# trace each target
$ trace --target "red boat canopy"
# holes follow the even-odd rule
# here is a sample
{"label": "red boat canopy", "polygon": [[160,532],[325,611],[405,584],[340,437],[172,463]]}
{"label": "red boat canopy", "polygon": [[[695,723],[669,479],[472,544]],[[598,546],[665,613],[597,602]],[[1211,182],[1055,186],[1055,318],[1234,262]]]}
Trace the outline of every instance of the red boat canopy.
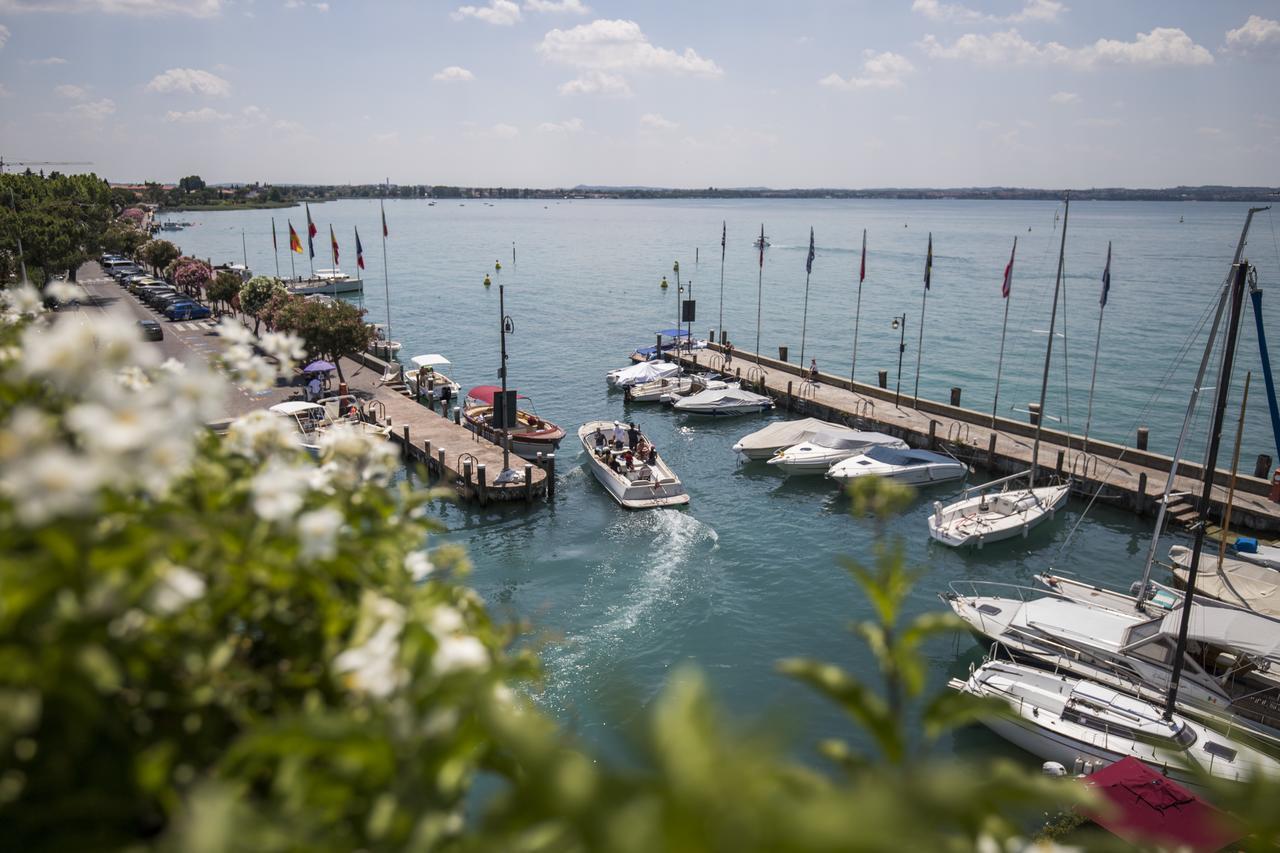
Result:
{"label": "red boat canopy", "polygon": [[[501,386],[484,385],[473,388],[467,393],[467,398],[477,400],[486,405],[492,406],[495,395],[501,392]],[[517,394],[518,399],[530,399],[521,394]]]}
{"label": "red boat canopy", "polygon": [[1085,784],[1092,788],[1112,806],[1103,813],[1085,812],[1091,820],[1123,839],[1136,844],[1152,844],[1207,853],[1219,850],[1246,835],[1238,823],[1182,786],[1132,757],[1128,757],[1086,777]]}

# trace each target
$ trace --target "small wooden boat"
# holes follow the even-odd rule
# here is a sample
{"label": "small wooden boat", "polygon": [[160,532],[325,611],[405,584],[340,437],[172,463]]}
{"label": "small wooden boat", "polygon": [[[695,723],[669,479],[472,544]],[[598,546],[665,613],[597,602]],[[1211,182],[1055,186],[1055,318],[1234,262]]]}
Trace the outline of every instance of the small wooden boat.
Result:
{"label": "small wooden boat", "polygon": [[633,459],[630,469],[625,462],[626,450],[615,446],[612,439],[614,429],[618,424],[614,421],[592,421],[581,426],[578,432],[592,472],[618,504],[629,509],[642,509],[684,505],[689,502],[689,496],[680,480],[654,450],[650,455],[651,444],[642,434],[636,448],[646,450],[645,456]]}
{"label": "small wooden boat", "polygon": [[[538,416],[535,412],[517,409],[517,426],[510,431],[512,452],[528,461],[536,461],[539,453],[546,455],[555,452],[565,435],[565,431],[553,423]],[[463,406],[463,421],[467,428],[497,443],[499,434],[489,424],[492,418],[494,397],[502,390],[497,386],[478,386],[468,391]],[[525,395],[519,395],[518,400],[529,401]]]}

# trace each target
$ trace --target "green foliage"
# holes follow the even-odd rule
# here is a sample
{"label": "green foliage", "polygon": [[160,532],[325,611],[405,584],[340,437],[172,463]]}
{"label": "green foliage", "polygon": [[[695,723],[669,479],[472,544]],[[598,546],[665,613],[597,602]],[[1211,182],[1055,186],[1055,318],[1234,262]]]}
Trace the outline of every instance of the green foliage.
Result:
{"label": "green foliage", "polygon": [[153,271],[157,274],[179,258],[181,251],[170,241],[158,239],[152,239],[143,245],[138,251],[138,257],[144,262],[152,267]]}
{"label": "green foliage", "polygon": [[146,234],[129,221],[116,219],[109,224],[103,232],[101,243],[102,251],[132,257],[148,239]]}
{"label": "green foliage", "polygon": [[365,311],[343,301],[325,302],[295,298],[284,305],[274,318],[276,328],[292,332],[302,338],[309,353],[313,356],[325,358],[338,366],[339,377],[343,376],[340,361],[342,357],[364,350],[372,340],[372,331],[363,319]]}
{"label": "green foliage", "polygon": [[242,285],[242,281],[239,275],[229,271],[223,270],[218,272],[214,279],[208,286],[207,295],[210,300],[216,303],[224,303],[230,306],[232,300],[238,296]]}
{"label": "green foliage", "polygon": [[239,294],[239,298],[241,310],[255,318],[255,333],[261,320],[260,312],[275,295],[287,293],[285,286],[279,279],[267,276],[254,276],[242,285]]}
{"label": "green foliage", "polygon": [[203,179],[196,175],[180,178],[177,187],[181,193],[186,193],[197,192],[205,189],[206,185]]}
{"label": "green foliage", "polygon": [[0,174],[0,240],[15,247],[20,239],[29,272],[37,268],[51,275],[60,272],[72,274],[78,266],[101,251],[103,236],[113,216],[110,193],[105,184],[94,175],[67,176],[55,173],[45,177],[29,172]]}

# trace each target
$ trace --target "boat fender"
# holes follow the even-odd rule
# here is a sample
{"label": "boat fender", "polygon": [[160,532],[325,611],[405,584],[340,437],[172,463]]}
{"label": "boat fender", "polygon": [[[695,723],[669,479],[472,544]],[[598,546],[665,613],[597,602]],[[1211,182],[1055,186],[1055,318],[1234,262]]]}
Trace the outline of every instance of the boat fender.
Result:
{"label": "boat fender", "polygon": [[1042,764],[1042,774],[1051,777],[1064,777],[1068,774],[1064,765],[1055,761],[1047,761]]}

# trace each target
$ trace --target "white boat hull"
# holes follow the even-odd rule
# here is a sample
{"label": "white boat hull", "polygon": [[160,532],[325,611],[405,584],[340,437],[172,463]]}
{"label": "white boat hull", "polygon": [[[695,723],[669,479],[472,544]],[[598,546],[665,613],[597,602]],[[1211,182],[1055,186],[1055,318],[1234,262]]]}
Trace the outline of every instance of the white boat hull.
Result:
{"label": "white boat hull", "polygon": [[802,454],[792,453],[788,449],[768,460],[767,464],[778,469],[788,476],[823,475],[834,465],[858,453],[858,451],[818,451]]}
{"label": "white boat hull", "polygon": [[334,295],[341,295],[358,294],[363,292],[363,281],[358,279],[334,280],[323,280],[312,279],[286,283],[288,292],[295,295],[309,295],[313,294]]}
{"label": "white boat hull", "polygon": [[860,477],[873,476],[909,485],[929,485],[961,479],[967,474],[967,468],[961,463],[932,463],[900,466],[875,463],[863,466],[854,467],[849,463],[860,457],[852,457],[832,466],[828,473],[830,478],[841,481],[850,481]]}
{"label": "white boat hull", "polygon": [[[615,471],[597,455],[593,436],[597,428],[603,430],[606,436],[612,435],[613,421],[597,421],[585,424],[579,429],[578,434],[587,458],[587,463],[595,477],[617,503],[626,509],[645,509],[678,506],[688,504],[690,499],[681,482],[660,457],[653,466],[637,466],[637,470],[630,476]],[[639,477],[645,467],[651,472],[648,478]]]}
{"label": "white boat hull", "polygon": [[971,545],[979,546],[1026,535],[1038,525],[1055,517],[1057,512],[1065,506],[1070,492],[1070,483],[1053,486],[1014,489],[992,495],[979,495],[945,506],[936,503],[928,522],[930,536],[936,541],[952,547]]}

